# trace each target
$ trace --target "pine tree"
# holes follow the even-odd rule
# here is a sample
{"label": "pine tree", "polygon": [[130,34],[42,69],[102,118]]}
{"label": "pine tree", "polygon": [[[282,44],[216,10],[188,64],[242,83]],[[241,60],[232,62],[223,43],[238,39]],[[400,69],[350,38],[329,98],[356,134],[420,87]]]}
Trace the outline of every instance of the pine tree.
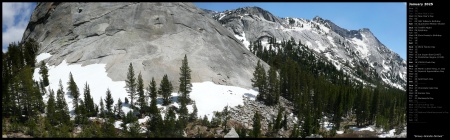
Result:
{"label": "pine tree", "polygon": [[261,133],[261,125],[259,112],[258,111],[254,114],[253,121],[253,127],[252,136],[255,138],[259,138]]}
{"label": "pine tree", "polygon": [[56,114],[58,121],[62,124],[68,124],[68,123],[70,120],[69,112],[67,104],[64,96],[65,94],[63,90],[64,89],[62,85],[62,81],[60,79],[59,84],[59,89],[57,91],[56,111],[58,113]]}
{"label": "pine tree", "polygon": [[279,109],[275,123],[274,128],[274,129],[276,132],[283,126],[281,124],[282,114],[284,110],[280,105]]}
{"label": "pine tree", "polygon": [[47,67],[45,62],[43,61],[41,61],[40,66],[39,75],[40,73],[43,79],[43,84],[44,86],[48,86],[49,84],[48,76],[49,78],[48,71],[48,67]]}
{"label": "pine tree", "polygon": [[49,89],[49,98],[47,102],[47,116],[49,117],[47,117],[49,121],[52,125],[56,125],[57,119],[56,117],[55,119],[56,113],[55,115],[56,111],[56,103],[55,98],[54,91]]}
{"label": "pine tree", "polygon": [[295,122],[294,127],[290,136],[290,138],[298,138],[299,137],[299,133],[298,124],[296,123]]}
{"label": "pine tree", "polygon": [[151,100],[149,112],[151,115],[152,113],[154,117],[155,116],[160,113],[159,112],[159,111],[157,107],[157,90],[156,83],[153,77],[152,76],[152,81],[150,83],[148,87],[148,90],[147,91],[149,92]]}
{"label": "pine tree", "polygon": [[99,114],[102,118],[106,118],[105,110],[102,97],[100,99],[100,105]]}
{"label": "pine tree", "polygon": [[257,87],[259,92],[259,94],[257,96],[257,100],[262,101],[264,101],[265,100],[267,95],[266,94],[266,75],[264,67],[261,64],[259,60],[258,59],[257,67],[256,65],[255,70],[253,74],[252,85],[253,87]]}
{"label": "pine tree", "polygon": [[117,118],[122,118],[124,116],[124,112],[122,110],[122,102],[120,98],[119,97],[117,104],[117,115],[116,113]]}
{"label": "pine tree", "polygon": [[79,97],[80,95],[79,90],[75,82],[71,72],[69,74],[68,89],[73,97],[73,106],[75,110],[77,110]]}
{"label": "pine tree", "polygon": [[136,120],[130,123],[129,132],[129,137],[134,138],[138,138],[141,136],[139,135],[141,130],[141,126],[139,124],[138,120]]}
{"label": "pine tree", "polygon": [[376,118],[379,108],[379,102],[380,104],[379,97],[379,89],[380,85],[376,85],[378,86],[374,89],[374,91],[373,95],[374,94],[372,98],[371,111],[370,121],[369,123],[371,124],[376,120],[375,116]]}
{"label": "pine tree", "polygon": [[38,109],[36,104],[38,103],[38,97],[36,96],[40,96],[39,90],[37,94],[35,89],[33,86],[32,74],[31,70],[32,71],[30,66],[26,65],[20,72],[19,76],[20,78],[20,86],[19,90],[18,90],[21,95],[21,97],[22,103],[18,105],[23,106],[23,111],[21,114],[25,116],[28,120],[28,118],[33,118],[37,113]]}
{"label": "pine tree", "polygon": [[128,70],[126,82],[127,91],[129,95],[131,102],[131,106],[133,109],[134,103],[133,105],[134,102],[136,90],[136,83],[137,85],[135,75],[133,68],[132,63],[130,63]]}
{"label": "pine tree", "polygon": [[152,116],[151,115],[151,119],[148,119],[147,122],[147,130],[150,131],[147,135],[150,137],[158,138],[162,136],[162,132],[165,130],[163,129],[164,123],[162,119],[161,114],[158,113]]}
{"label": "pine tree", "polygon": [[86,111],[87,118],[88,117],[92,117],[96,116],[95,106],[93,101],[93,97],[92,99],[90,92],[90,88],[88,84],[87,83],[86,81],[84,89],[84,104]]}
{"label": "pine tree", "polygon": [[162,130],[164,131],[164,136],[170,137],[170,136],[174,137],[176,135],[175,132],[176,127],[175,125],[176,121],[175,114],[174,110],[171,108],[169,108],[169,109],[165,116],[164,123],[164,128],[166,128]]}
{"label": "pine tree", "polygon": [[180,100],[180,102],[185,102],[185,104],[189,104],[191,100],[190,101],[189,93],[190,93],[192,89],[191,78],[191,70],[188,65],[188,62],[186,54],[184,58],[182,61],[182,65],[180,68],[180,76],[179,83],[180,81],[179,89],[179,93],[181,93]]}
{"label": "pine tree", "polygon": [[106,97],[104,101],[105,101],[107,113],[108,116],[112,116],[113,112],[112,108],[114,103],[114,101],[111,95],[111,92],[109,88],[108,88],[106,92]]}
{"label": "pine tree", "polygon": [[195,103],[195,101],[192,106],[193,106],[193,111],[190,115],[190,121],[194,121],[198,118],[197,117],[198,110]]}
{"label": "pine tree", "polygon": [[270,67],[268,74],[268,79],[267,84],[268,82],[267,91],[268,93],[265,102],[268,105],[274,105],[278,103],[279,98],[280,94],[279,83],[277,75],[277,73],[274,67]]}
{"label": "pine tree", "polygon": [[102,132],[105,138],[113,138],[117,137],[116,129],[114,125],[114,119],[110,118],[109,118],[105,121],[106,122],[102,124]]}
{"label": "pine tree", "polygon": [[86,124],[88,123],[87,112],[85,104],[83,100],[81,98],[79,101],[80,106],[79,104],[79,107],[77,109],[78,114],[75,118],[75,123],[78,124]]}
{"label": "pine tree", "polygon": [[171,83],[168,79],[168,77],[166,73],[163,77],[163,78],[160,84],[159,93],[160,94],[163,96],[163,105],[169,105],[171,102],[170,98],[172,90],[173,90],[172,84]]}
{"label": "pine tree", "polygon": [[144,92],[144,86],[142,76],[140,72],[138,76],[137,87],[137,92],[139,97],[138,98],[137,102],[140,107],[140,111],[139,109],[140,114],[144,114],[146,113],[145,111],[147,107],[147,104],[145,98],[146,100]]}
{"label": "pine tree", "polygon": [[222,126],[224,126],[225,133],[226,132],[228,132],[227,127],[228,120],[230,119],[228,107],[228,106],[229,105],[225,106],[222,112],[222,118],[223,122]]}

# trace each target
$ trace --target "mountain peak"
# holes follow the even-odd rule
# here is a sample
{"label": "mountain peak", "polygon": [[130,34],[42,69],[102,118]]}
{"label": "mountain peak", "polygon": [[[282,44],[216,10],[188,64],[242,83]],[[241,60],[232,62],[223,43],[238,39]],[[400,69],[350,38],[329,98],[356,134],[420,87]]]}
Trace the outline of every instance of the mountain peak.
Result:
{"label": "mountain peak", "polygon": [[324,19],[323,19],[319,16],[315,16],[313,19],[313,21],[320,22],[320,21],[324,21]]}

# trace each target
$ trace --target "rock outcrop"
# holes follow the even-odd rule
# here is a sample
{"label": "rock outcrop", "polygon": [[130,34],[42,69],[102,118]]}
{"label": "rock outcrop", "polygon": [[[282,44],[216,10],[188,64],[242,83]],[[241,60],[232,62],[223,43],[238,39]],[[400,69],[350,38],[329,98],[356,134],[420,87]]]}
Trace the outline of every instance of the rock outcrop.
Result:
{"label": "rock outcrop", "polygon": [[239,138],[239,136],[235,130],[234,128],[231,128],[230,132],[225,135],[224,138]]}
{"label": "rock outcrop", "polygon": [[[84,65],[101,63],[106,65],[107,75],[115,81],[125,81],[128,65],[133,64],[136,75],[140,72],[145,79],[153,77],[159,82],[164,74],[168,74],[176,92],[178,86],[179,68],[185,54],[188,58],[191,71],[192,82],[212,81],[219,84],[230,85],[248,88],[252,87],[250,81],[254,67],[259,59],[248,51],[238,39],[205,12],[191,3],[38,3],[32,15],[27,28],[23,36],[23,40],[33,39],[40,43],[41,47],[38,53],[49,53],[53,56],[46,60],[49,65],[59,65],[64,59],[68,63],[76,63]],[[144,81],[144,85],[148,85],[149,79]]]}

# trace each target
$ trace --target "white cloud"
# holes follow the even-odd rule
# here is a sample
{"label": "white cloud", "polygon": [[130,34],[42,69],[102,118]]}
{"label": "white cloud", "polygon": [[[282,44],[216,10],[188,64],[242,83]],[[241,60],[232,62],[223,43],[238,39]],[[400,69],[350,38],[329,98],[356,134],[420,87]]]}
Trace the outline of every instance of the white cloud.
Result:
{"label": "white cloud", "polygon": [[6,2],[2,3],[2,48],[4,52],[9,43],[13,42],[17,42],[21,40],[24,32],[26,28],[31,15],[33,10],[34,10],[35,4],[33,3],[17,3]]}

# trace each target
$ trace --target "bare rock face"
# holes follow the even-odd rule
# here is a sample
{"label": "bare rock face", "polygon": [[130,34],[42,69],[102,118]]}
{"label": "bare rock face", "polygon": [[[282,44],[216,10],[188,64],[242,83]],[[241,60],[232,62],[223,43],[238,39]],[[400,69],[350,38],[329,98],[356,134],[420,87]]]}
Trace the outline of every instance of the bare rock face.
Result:
{"label": "bare rock face", "polygon": [[258,58],[249,52],[235,36],[210,17],[204,11],[199,9],[190,3],[39,3],[33,13],[28,26],[23,36],[23,40],[34,39],[41,44],[40,53],[49,53],[53,55],[47,60],[49,65],[59,65],[64,59],[68,63],[76,63],[84,65],[101,63],[106,65],[106,69],[109,77],[116,81],[125,81],[128,65],[132,63],[137,74],[141,71],[146,86],[152,76],[159,82],[166,73],[177,91],[179,73],[182,60],[186,54],[191,70],[192,82],[212,81],[216,83],[250,88],[252,75]]}

